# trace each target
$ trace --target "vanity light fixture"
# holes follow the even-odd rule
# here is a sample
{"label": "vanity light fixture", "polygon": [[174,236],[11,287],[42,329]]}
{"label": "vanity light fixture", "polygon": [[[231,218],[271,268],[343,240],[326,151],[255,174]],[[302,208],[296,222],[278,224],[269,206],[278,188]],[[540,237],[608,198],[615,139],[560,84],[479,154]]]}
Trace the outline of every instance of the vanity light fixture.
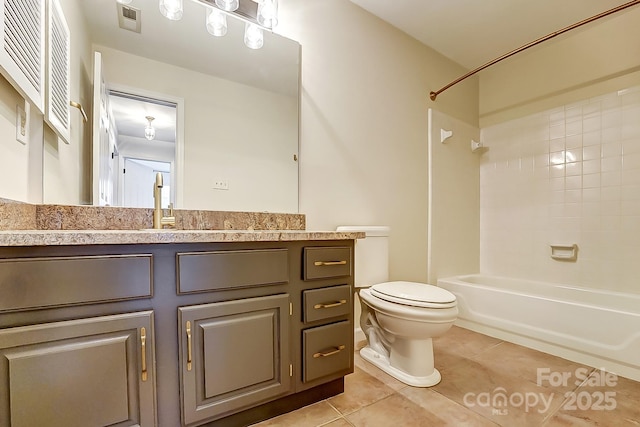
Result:
{"label": "vanity light fixture", "polygon": [[236,11],[239,7],[239,0],[215,0],[215,3],[217,7],[225,11],[231,12]]}
{"label": "vanity light fixture", "polygon": [[[232,14],[245,22],[244,44],[251,49],[260,49],[264,44],[264,29],[270,30],[278,24],[278,0],[214,0],[197,0],[207,6],[206,14],[206,28],[209,33],[217,37],[224,36],[227,32],[227,19],[226,14]],[[178,20],[182,18],[183,12],[183,0],[159,0],[159,5],[162,15],[172,20]],[[120,1],[132,1],[130,0],[116,0]]]}
{"label": "vanity light fixture", "polygon": [[159,8],[162,15],[171,20],[178,20],[182,19],[183,11],[183,0],[159,0]]}
{"label": "vanity light fixture", "polygon": [[145,138],[148,140],[153,140],[155,137],[155,129],[152,125],[152,122],[155,118],[151,116],[147,116],[145,117],[148,122],[147,126],[145,128]]}
{"label": "vanity light fixture", "polygon": [[253,49],[259,49],[263,46],[264,42],[264,38],[263,31],[258,25],[246,22],[245,27],[244,42],[247,47]]}
{"label": "vanity light fixture", "polygon": [[218,37],[224,36],[227,32],[227,23],[226,14],[225,14],[217,9],[212,8],[208,8],[206,16],[206,27],[208,32],[212,35]]}

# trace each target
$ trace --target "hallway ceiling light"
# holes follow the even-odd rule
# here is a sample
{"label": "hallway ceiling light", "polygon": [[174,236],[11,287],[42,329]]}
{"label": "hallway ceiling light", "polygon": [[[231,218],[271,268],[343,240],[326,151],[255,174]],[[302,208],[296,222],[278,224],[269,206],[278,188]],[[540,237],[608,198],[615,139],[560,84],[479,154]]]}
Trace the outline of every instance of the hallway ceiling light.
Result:
{"label": "hallway ceiling light", "polygon": [[162,15],[171,20],[178,20],[182,19],[183,11],[183,0],[159,0],[159,8]]}
{"label": "hallway ceiling light", "polygon": [[155,137],[155,128],[152,126],[152,122],[155,118],[151,116],[147,116],[145,117],[148,122],[147,126],[145,128],[145,138],[148,140],[153,140]]}

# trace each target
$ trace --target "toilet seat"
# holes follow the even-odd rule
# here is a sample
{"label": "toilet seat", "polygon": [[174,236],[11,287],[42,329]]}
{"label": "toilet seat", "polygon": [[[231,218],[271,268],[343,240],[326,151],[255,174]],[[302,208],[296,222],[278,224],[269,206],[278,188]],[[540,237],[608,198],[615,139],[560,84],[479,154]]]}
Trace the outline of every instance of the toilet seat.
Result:
{"label": "toilet seat", "polygon": [[456,298],[454,294],[442,288],[435,286],[421,283],[400,281],[381,283],[371,286],[370,291],[371,295],[386,301],[411,306],[427,308],[448,308],[456,306]]}

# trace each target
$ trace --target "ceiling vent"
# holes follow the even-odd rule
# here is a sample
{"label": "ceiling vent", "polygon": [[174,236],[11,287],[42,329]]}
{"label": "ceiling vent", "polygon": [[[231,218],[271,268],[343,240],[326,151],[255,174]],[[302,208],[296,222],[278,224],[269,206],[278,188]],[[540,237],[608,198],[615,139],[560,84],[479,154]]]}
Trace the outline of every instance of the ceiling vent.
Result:
{"label": "ceiling vent", "polygon": [[123,29],[139,33],[141,32],[141,10],[139,9],[124,5],[120,3],[117,3],[118,17],[119,27]]}

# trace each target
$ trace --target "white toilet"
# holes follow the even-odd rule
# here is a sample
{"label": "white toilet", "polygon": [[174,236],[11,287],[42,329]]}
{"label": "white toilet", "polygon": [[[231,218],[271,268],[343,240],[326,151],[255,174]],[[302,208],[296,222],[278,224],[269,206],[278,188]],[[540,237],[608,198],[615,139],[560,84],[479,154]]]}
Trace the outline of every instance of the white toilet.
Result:
{"label": "white toilet", "polygon": [[442,335],[453,325],[458,313],[456,298],[452,293],[439,287],[422,283],[400,281],[388,282],[388,242],[389,228],[382,226],[340,226],[337,231],[357,231],[366,233],[366,238],[357,241],[355,252],[355,283],[361,303],[360,326],[369,344],[360,350],[360,355],[365,359],[397,379],[409,385],[419,387],[428,387],[438,384],[442,377],[434,365],[432,338]]}

